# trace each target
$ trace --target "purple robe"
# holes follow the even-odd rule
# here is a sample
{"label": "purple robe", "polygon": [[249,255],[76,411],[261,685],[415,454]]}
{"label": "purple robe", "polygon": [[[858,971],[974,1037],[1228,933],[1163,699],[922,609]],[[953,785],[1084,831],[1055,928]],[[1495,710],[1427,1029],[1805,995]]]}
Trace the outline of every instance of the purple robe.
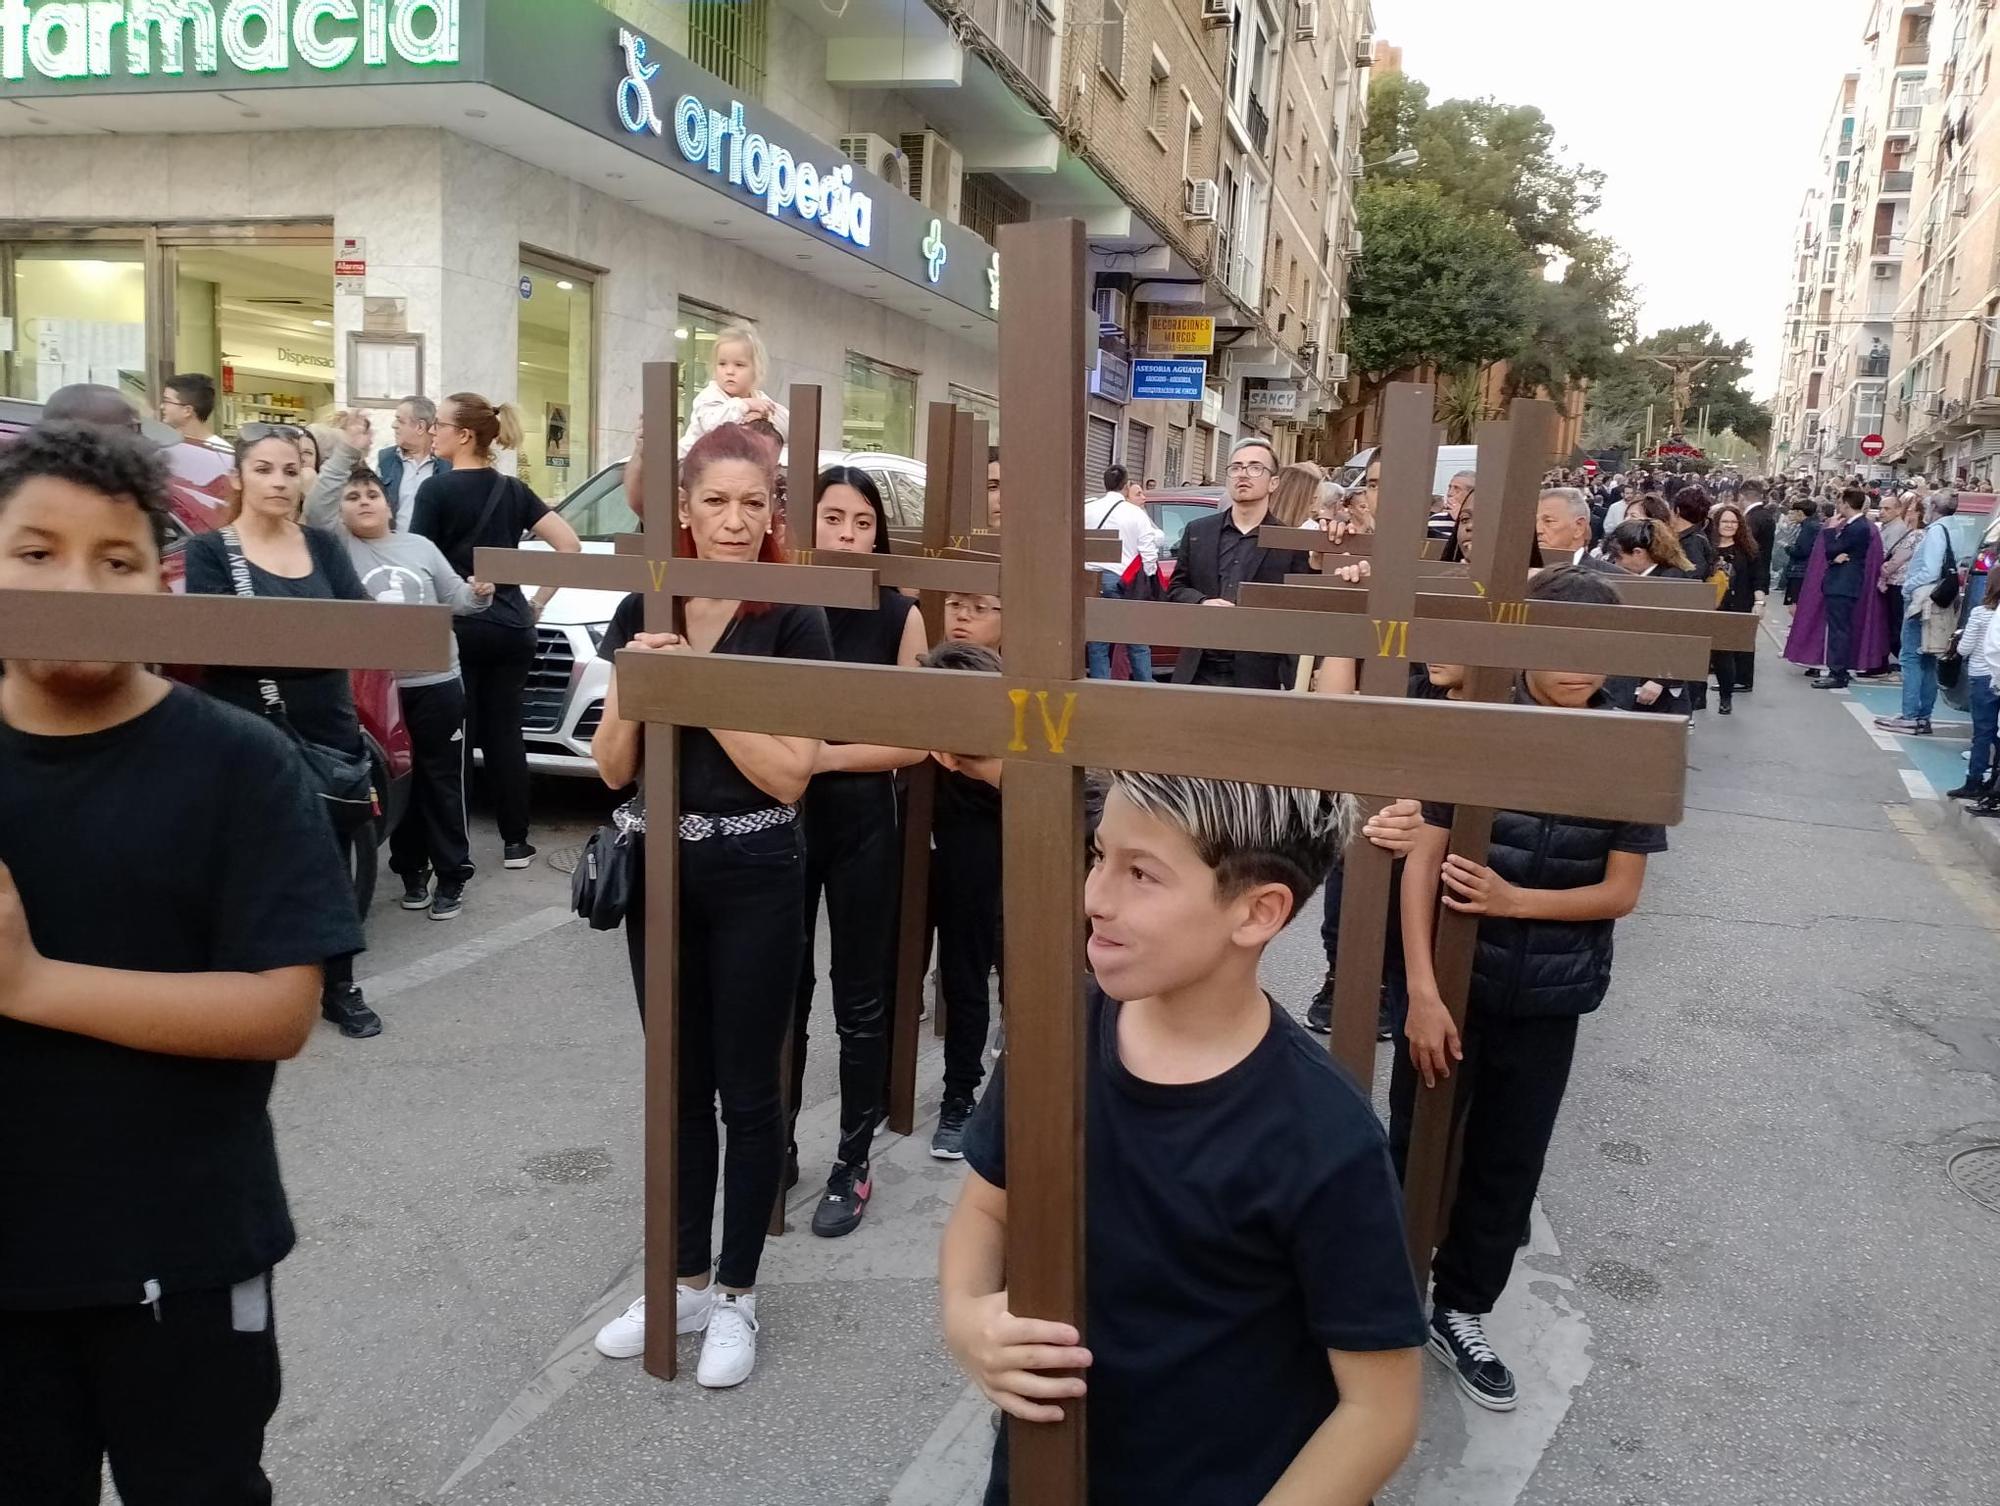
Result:
{"label": "purple robe", "polygon": [[[1852,670],[1869,674],[1886,668],[1893,643],[1889,627],[1895,614],[1885,613],[1878,585],[1884,556],[1879,530],[1871,527],[1862,585],[1853,620]],[[1783,654],[1786,660],[1806,667],[1827,665],[1823,580],[1828,561],[1823,544],[1831,538],[1831,530],[1825,530],[1816,542],[1802,587]],[[1891,592],[1900,606],[1900,592]]]}

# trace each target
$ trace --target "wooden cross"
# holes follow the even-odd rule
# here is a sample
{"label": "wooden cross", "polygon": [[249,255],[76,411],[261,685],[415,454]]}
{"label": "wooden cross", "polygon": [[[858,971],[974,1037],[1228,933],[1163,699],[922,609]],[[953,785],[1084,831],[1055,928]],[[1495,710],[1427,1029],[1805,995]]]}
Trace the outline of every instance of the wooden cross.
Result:
{"label": "wooden cross", "polygon": [[[1397,791],[1427,799],[1565,810],[1617,819],[1677,822],[1682,808],[1685,732],[1663,719],[1580,712],[1093,681],[1081,678],[1086,611],[1074,582],[1082,560],[1081,473],[1084,450],[1085,241],[1078,221],[1043,221],[1002,227],[1000,242],[1016,288],[1000,321],[1004,467],[1010,498],[1000,568],[1009,621],[1005,672],[999,678],[872,666],[621,653],[618,664],[621,710],[648,723],[650,737],[682,724],[910,746],[949,741],[953,752],[1004,759],[1003,842],[1009,1030],[1007,1287],[1013,1312],[1084,1325],[1084,1117],[1082,780],[1085,767],[1121,768],[1308,787]],[[1069,1404],[1064,1423],[1010,1428],[1014,1496],[1044,1506],[1084,1506],[1086,1406]]]}
{"label": "wooden cross", "polygon": [[451,668],[451,609],[441,606],[398,606],[390,610],[369,602],[169,594],[136,594],[11,590],[0,601],[0,659],[256,668],[439,671]]}

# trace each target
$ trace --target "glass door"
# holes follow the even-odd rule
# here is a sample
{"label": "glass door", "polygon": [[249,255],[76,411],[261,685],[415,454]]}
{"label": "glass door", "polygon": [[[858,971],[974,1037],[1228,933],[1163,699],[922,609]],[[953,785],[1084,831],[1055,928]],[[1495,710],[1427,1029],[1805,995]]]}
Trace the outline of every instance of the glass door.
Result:
{"label": "glass door", "polygon": [[523,255],[520,270],[518,307],[517,390],[525,438],[519,456],[519,478],[546,501],[557,502],[592,473],[594,426],[594,277],[586,271],[542,257]]}
{"label": "glass door", "polygon": [[0,374],[6,396],[41,403],[62,386],[89,381],[121,391],[143,411],[151,411],[147,379],[147,297],[146,248],[143,241],[23,241],[0,243]]}
{"label": "glass door", "polygon": [[171,329],[166,332],[168,373],[200,373],[214,378],[219,399],[212,423],[221,436],[233,438],[245,424],[256,422],[322,423],[335,413],[334,288],[332,240],[321,233],[311,240],[262,242],[248,239],[219,239],[167,247],[165,275],[171,291]]}

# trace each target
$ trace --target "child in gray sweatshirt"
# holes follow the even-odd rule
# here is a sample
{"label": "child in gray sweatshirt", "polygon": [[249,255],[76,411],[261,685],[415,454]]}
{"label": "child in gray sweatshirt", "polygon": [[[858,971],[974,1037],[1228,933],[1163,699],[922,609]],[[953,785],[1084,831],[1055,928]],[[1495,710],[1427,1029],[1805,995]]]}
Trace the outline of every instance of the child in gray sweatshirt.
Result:
{"label": "child in gray sweatshirt", "polygon": [[[429,911],[432,920],[449,920],[461,913],[465,885],[475,871],[470,858],[464,797],[465,697],[454,643],[452,667],[446,671],[397,674],[403,716],[412,744],[412,776],[409,802],[390,839],[390,865],[404,881],[403,909]],[[492,584],[461,579],[431,539],[395,530],[393,509],[379,477],[362,463],[367,439],[364,419],[336,445],[307,500],[305,522],[332,530],[342,538],[363,585],[377,601],[448,605],[461,616],[484,610],[494,593]]]}

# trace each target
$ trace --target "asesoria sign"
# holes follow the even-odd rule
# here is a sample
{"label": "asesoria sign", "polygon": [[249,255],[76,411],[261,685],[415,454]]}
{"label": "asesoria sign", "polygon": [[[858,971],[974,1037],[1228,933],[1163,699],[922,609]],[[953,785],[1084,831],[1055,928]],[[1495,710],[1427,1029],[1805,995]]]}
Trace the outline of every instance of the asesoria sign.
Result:
{"label": "asesoria sign", "polygon": [[755,131],[747,131],[743,104],[731,99],[727,112],[713,108],[693,93],[681,94],[665,118],[659,112],[651,84],[661,65],[647,61],[648,40],[622,28],[619,38],[626,72],[615,88],[619,122],[628,133],[664,136],[670,119],[677,150],[690,163],[762,199],[767,213],[775,217],[787,211],[862,248],[871,244],[873,204],[869,194],[854,187],[854,169],[846,162],[823,170]]}
{"label": "asesoria sign", "polygon": [[460,56],[460,0],[38,0],[0,0],[0,80],[216,75],[223,60],[245,73],[282,72],[298,65],[318,72],[339,69],[357,56],[366,66],[384,66],[393,59],[412,64],[456,64]]}

